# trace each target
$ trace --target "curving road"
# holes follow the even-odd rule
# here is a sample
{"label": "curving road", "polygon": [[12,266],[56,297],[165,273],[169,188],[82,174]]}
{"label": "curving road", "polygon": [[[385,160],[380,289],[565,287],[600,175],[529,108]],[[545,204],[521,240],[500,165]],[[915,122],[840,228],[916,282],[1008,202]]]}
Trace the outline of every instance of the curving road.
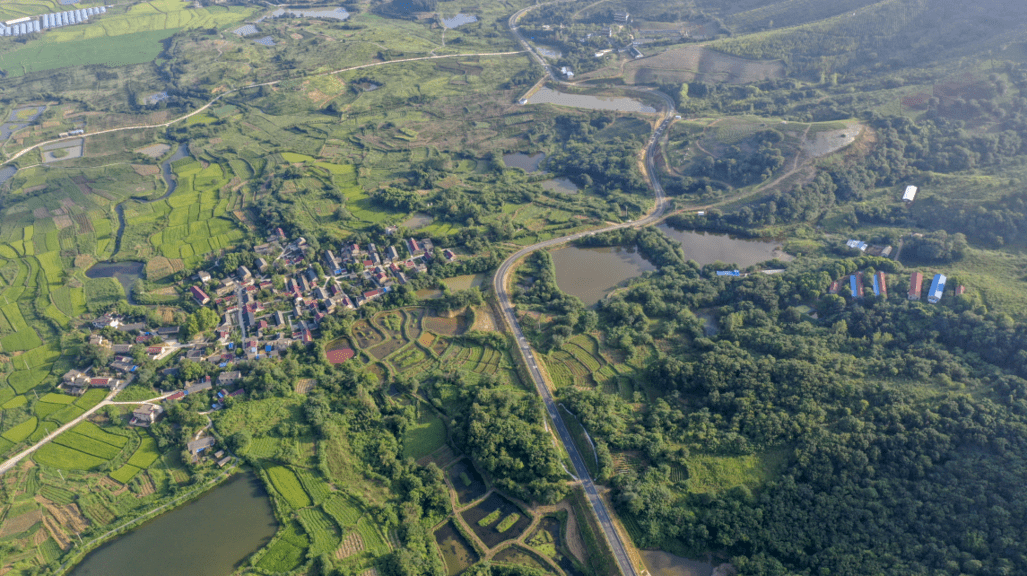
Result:
{"label": "curving road", "polygon": [[[519,351],[541,397],[558,435],[571,459],[575,474],[581,482],[588,500],[598,519],[606,539],[610,546],[623,576],[638,576],[638,572],[631,561],[624,543],[614,525],[611,513],[598,491],[559,411],[554,398],[539,367],[540,362],[524,335],[515,315],[507,285],[510,272],[518,261],[536,251],[560,245],[592,234],[624,228],[646,226],[657,222],[664,214],[668,205],[662,186],[656,176],[654,152],[660,138],[675,116],[675,108],[672,98],[656,90],[644,90],[664,100],[665,106],[665,116],[649,140],[643,152],[646,176],[654,192],[656,201],[653,210],[641,219],[552,239],[522,248],[505,260],[500,266],[493,280],[493,287],[499,302],[503,319],[514,335]],[[509,20],[510,30],[522,46],[545,69],[545,76],[561,84],[570,84],[555,79],[548,64],[521,35],[517,26],[518,19],[535,6],[519,10]]]}
{"label": "curving road", "polygon": [[9,471],[22,460],[29,456],[62,433],[72,428],[99,410],[109,405],[137,405],[156,402],[162,400],[174,392],[170,392],[160,396],[146,400],[129,402],[112,402],[113,397],[123,388],[115,388],[102,401],[81,415],[51,432],[35,444],[0,464],[0,476]]}

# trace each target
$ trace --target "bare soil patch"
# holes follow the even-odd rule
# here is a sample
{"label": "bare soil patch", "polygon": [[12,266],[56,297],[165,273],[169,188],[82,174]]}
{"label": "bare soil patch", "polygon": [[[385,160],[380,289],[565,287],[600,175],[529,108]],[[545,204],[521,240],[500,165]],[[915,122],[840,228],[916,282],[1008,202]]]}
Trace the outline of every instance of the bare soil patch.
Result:
{"label": "bare soil patch", "polygon": [[310,378],[296,380],[295,388],[295,392],[301,394],[306,394],[310,392],[314,387],[317,380]]}
{"label": "bare soil patch", "polygon": [[404,343],[403,341],[396,339],[391,339],[381,344],[370,349],[368,351],[376,360],[381,360],[403,347]]}
{"label": "bare soil patch", "polygon": [[160,174],[160,169],[154,165],[132,164],[131,166],[135,172],[141,176],[154,176]]}
{"label": "bare soil patch", "polygon": [[697,81],[742,84],[784,77],[784,64],[780,61],[764,61],[750,60],[717,52],[701,46],[692,45],[669,50],[657,55],[628,62],[624,67],[624,81],[630,84],[650,83],[666,81],[674,82]]}
{"label": "bare soil patch", "polygon": [[350,530],[343,538],[341,542],[340,547],[335,551],[335,558],[341,560],[364,550],[364,544],[362,538],[357,530]]}
{"label": "bare soil patch", "polygon": [[0,538],[4,538],[10,536],[23,532],[42,520],[42,510],[36,509],[12,518],[5,519],[0,527]]}
{"label": "bare soil patch", "polygon": [[145,147],[134,150],[134,152],[148,156],[155,159],[159,158],[171,150],[169,145],[160,143],[156,143]]}
{"label": "bare soil patch", "polygon": [[89,527],[89,522],[81,513],[76,503],[62,506],[50,505],[45,506],[47,511],[59,525],[75,533],[80,533]]}

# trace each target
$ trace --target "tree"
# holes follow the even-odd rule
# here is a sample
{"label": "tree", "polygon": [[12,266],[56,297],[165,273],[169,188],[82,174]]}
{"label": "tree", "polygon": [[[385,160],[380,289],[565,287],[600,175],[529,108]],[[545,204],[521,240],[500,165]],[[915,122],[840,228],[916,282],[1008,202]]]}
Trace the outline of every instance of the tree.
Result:
{"label": "tree", "polygon": [[231,435],[227,440],[228,447],[232,452],[237,454],[244,451],[250,444],[252,440],[252,434],[247,430],[241,430]]}

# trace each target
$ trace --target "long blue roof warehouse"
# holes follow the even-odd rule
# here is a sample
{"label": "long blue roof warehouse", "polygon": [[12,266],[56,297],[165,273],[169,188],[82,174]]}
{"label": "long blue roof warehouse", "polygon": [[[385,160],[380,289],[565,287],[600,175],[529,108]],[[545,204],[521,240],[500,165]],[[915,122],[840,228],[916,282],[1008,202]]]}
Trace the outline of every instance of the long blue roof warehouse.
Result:
{"label": "long blue roof warehouse", "polygon": [[935,303],[939,302],[943,295],[947,278],[942,274],[936,274],[932,282],[928,295],[928,301],[931,303]]}

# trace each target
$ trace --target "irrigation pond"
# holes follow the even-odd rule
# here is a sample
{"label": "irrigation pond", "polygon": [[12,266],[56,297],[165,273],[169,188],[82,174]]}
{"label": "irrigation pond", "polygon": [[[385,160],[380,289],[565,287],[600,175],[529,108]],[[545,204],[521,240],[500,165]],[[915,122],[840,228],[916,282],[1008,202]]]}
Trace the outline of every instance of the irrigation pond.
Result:
{"label": "irrigation pond", "polygon": [[718,262],[736,265],[743,268],[775,258],[782,261],[789,261],[794,258],[782,250],[780,241],[747,239],[720,234],[699,231],[679,230],[662,223],[658,228],[668,236],[680,242],[687,258],[693,260],[702,265]]}
{"label": "irrigation pond", "polygon": [[270,541],[277,528],[268,495],[256,477],[251,474],[239,474],[198,499],[163,515],[104,545],[87,555],[83,561],[69,572],[69,576],[136,576],[142,572],[152,576],[228,576],[244,560]]}
{"label": "irrigation pond", "polygon": [[523,153],[512,153],[503,155],[504,164],[508,167],[515,168],[519,168],[529,173],[535,172],[539,170],[541,163],[545,157],[544,153],[540,152],[535,154],[530,155]]}
{"label": "irrigation pond", "polygon": [[656,270],[655,266],[645,259],[634,246],[626,247],[621,246],[596,248],[587,247],[567,246],[551,252],[556,272],[557,284],[562,291],[578,297],[588,306],[592,306],[615,289],[623,285],[629,280],[649,271]]}

